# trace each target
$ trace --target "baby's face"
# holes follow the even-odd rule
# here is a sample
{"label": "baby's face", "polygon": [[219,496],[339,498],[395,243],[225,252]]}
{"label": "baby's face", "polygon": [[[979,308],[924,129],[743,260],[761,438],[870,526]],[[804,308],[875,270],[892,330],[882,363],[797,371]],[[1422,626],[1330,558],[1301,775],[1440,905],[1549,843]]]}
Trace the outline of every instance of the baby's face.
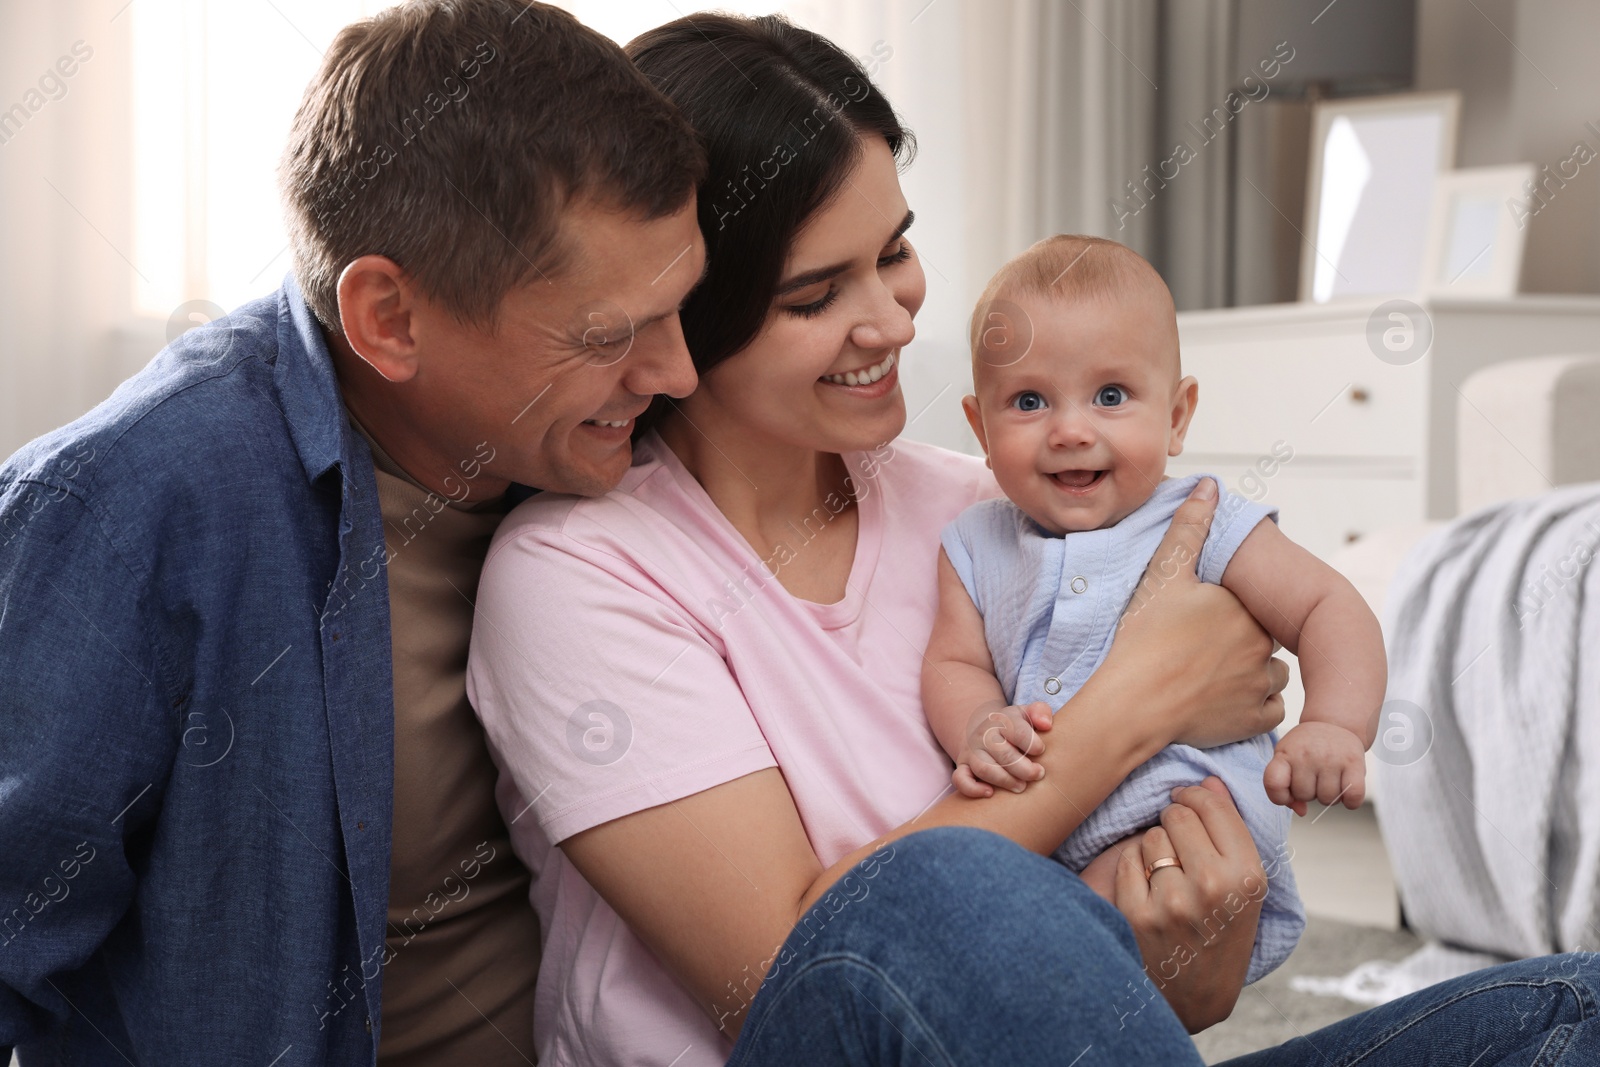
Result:
{"label": "baby's face", "polygon": [[1180,378],[1176,325],[1169,297],[1153,291],[1105,299],[1052,300],[1033,296],[998,305],[1006,311],[991,315],[975,362],[976,396],[963,400],[967,415],[987,454],[998,483],[1006,495],[1041,526],[1055,534],[1104,528],[1120,521],[1148,499],[1164,476],[1167,458],[1179,454],[1198,393],[1194,378]]}

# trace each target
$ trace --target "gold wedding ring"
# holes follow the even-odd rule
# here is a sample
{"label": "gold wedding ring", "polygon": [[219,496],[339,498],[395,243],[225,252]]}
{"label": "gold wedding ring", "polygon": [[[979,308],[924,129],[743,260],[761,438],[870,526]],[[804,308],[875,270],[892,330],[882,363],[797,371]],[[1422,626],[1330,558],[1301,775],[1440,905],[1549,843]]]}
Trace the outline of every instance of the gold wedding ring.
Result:
{"label": "gold wedding ring", "polygon": [[1148,881],[1155,871],[1166,868],[1171,867],[1182,869],[1182,864],[1177,858],[1173,857],[1159,859],[1145,867],[1145,874]]}

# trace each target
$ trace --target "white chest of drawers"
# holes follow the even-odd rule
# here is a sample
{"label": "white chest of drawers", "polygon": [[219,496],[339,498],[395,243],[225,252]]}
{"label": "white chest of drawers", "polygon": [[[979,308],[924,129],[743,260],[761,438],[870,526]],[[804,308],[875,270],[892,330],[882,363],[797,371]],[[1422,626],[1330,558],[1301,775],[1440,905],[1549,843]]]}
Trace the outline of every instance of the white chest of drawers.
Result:
{"label": "white chest of drawers", "polygon": [[1177,316],[1184,369],[1200,382],[1200,401],[1183,453],[1168,468],[1173,476],[1208,470],[1225,478],[1229,488],[1280,508],[1280,525],[1289,536],[1323,558],[1379,527],[1455,516],[1458,387],[1484,365],[1530,356],[1600,351],[1600,297],[1539,295],[1487,301],[1416,300],[1432,329],[1431,347],[1419,359],[1404,349],[1404,332],[1389,335],[1398,352],[1383,345],[1383,329],[1406,329],[1406,321],[1382,319],[1369,343],[1369,321],[1380,301],[1323,305],[1292,304],[1183,313]]}

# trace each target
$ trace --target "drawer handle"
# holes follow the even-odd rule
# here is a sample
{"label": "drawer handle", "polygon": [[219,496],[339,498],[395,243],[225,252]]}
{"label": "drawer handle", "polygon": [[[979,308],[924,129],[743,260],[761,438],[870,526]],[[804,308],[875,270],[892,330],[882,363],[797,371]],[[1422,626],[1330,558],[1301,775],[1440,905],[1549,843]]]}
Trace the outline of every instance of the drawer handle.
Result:
{"label": "drawer handle", "polygon": [[1350,398],[1353,403],[1360,404],[1367,403],[1370,399],[1370,393],[1366,388],[1357,386],[1351,389],[1350,394]]}

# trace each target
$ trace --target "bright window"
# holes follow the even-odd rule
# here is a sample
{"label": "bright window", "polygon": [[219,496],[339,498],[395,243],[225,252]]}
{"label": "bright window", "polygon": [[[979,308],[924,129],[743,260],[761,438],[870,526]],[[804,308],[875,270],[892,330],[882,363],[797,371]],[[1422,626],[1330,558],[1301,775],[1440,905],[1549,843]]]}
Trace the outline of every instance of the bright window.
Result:
{"label": "bright window", "polygon": [[[123,16],[132,19],[133,65],[135,260],[149,279],[134,278],[136,310],[163,318],[185,301],[205,299],[228,309],[273,289],[291,266],[276,185],[276,166],[302,92],[315,73],[325,50],[342,26],[392,5],[392,0],[139,0]],[[574,0],[560,5],[620,43],[685,11],[669,0]],[[717,7],[749,14],[778,10],[779,4],[719,0]]]}

